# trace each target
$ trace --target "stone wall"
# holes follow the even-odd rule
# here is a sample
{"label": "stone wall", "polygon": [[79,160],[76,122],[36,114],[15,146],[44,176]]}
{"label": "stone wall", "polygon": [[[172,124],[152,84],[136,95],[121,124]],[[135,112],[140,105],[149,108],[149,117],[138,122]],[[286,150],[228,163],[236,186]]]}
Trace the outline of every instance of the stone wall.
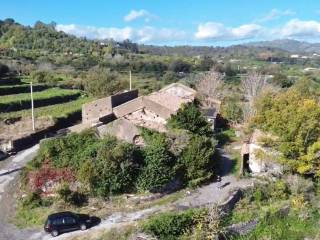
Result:
{"label": "stone wall", "polygon": [[102,98],[88,103],[83,105],[82,108],[82,122],[85,123],[96,121],[99,119],[99,118],[112,113],[112,110],[111,97],[105,97],[107,98]]}
{"label": "stone wall", "polygon": [[164,119],[166,119],[170,118],[171,114],[175,113],[171,110],[165,107],[158,103],[147,98],[144,98],[143,101],[145,107],[149,110],[156,113],[161,117]]}
{"label": "stone wall", "polygon": [[123,117],[124,116],[128,114],[143,108],[144,107],[143,102],[143,97],[140,97],[135,99],[118,106],[114,108],[113,107],[113,112],[117,118]]}
{"label": "stone wall", "polygon": [[99,119],[111,114],[112,114],[114,108],[138,97],[138,92],[137,90],[133,90],[131,91],[130,91],[118,94],[104,98],[99,99],[83,105],[82,108],[82,119],[83,123],[98,121]]}
{"label": "stone wall", "polygon": [[129,91],[119,94],[118,94],[111,96],[111,103],[113,108],[125,103],[132,100],[136,98],[138,98],[138,90],[131,90],[133,91]]}

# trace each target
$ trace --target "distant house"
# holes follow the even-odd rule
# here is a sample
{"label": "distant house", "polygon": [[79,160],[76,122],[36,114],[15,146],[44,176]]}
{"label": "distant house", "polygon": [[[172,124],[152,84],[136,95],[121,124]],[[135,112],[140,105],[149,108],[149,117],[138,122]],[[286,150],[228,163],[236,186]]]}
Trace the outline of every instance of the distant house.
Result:
{"label": "distant house", "polygon": [[294,54],[290,55],[290,58],[292,58],[296,59],[300,57],[301,56],[297,54]]}

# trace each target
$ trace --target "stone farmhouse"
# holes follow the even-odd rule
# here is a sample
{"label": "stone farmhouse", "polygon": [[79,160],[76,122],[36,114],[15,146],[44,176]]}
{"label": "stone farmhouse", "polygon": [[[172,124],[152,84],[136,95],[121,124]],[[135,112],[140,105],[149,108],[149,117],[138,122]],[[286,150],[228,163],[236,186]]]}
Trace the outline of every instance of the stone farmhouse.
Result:
{"label": "stone farmhouse", "polygon": [[166,131],[165,125],[168,118],[177,112],[183,104],[194,101],[197,92],[191,88],[179,83],[173,83],[156,92],[154,92],[146,96],[138,96],[138,91],[134,90],[125,92],[97,100],[83,105],[82,110],[82,124],[70,128],[71,131],[75,131],[77,132],[87,128],[95,126],[97,129],[97,133],[101,136],[108,134],[114,135],[118,138],[131,143],[140,144],[142,140],[141,140],[138,126],[156,130],[162,132]]}

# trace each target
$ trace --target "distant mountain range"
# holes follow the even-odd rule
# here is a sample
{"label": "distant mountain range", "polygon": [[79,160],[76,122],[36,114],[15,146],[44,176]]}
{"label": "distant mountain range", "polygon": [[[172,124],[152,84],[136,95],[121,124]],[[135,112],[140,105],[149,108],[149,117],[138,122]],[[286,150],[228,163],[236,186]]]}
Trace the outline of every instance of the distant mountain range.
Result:
{"label": "distant mountain range", "polygon": [[320,54],[320,43],[311,43],[300,41],[288,39],[283,39],[281,40],[265,41],[248,43],[242,45],[248,46],[273,48],[277,48],[283,50],[293,53],[316,53]]}

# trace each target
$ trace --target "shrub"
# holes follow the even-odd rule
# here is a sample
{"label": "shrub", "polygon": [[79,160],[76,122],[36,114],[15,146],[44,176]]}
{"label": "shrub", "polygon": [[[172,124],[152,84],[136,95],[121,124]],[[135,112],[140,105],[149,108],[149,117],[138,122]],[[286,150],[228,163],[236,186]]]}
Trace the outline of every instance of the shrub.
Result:
{"label": "shrub", "polygon": [[75,191],[71,191],[69,185],[66,183],[64,183],[60,188],[58,191],[58,194],[59,196],[65,203],[70,204],[77,206],[81,206],[87,203],[87,197],[85,194]]}
{"label": "shrub", "polygon": [[53,72],[43,71],[35,71],[31,73],[31,78],[32,78],[34,82],[39,83],[56,84],[57,82],[63,80],[55,75]]}
{"label": "shrub", "polygon": [[59,196],[63,201],[67,203],[71,202],[71,198],[72,192],[70,189],[69,185],[65,183],[59,188],[57,192]]}
{"label": "shrub", "polygon": [[138,179],[137,185],[139,189],[144,190],[159,190],[172,180],[174,176],[174,172],[173,167],[175,163],[174,158],[169,149],[168,143],[165,134],[155,133],[150,137],[146,139],[147,145],[143,150],[144,158],[144,165],[140,175]]}
{"label": "shrub", "polygon": [[45,161],[49,161],[56,169],[64,169],[62,168],[72,169],[82,184],[85,190],[90,190],[91,193],[101,196],[107,196],[111,193],[120,193],[133,190],[135,180],[138,174],[139,165],[141,164],[141,157],[140,150],[135,146],[131,144],[120,142],[116,138],[108,136],[103,139],[97,139],[93,130],[89,130],[78,134],[71,134],[65,137],[57,138],[45,141],[41,144],[38,156],[32,161],[31,166],[38,169]]}
{"label": "shrub", "polygon": [[91,186],[95,193],[101,196],[108,196],[109,194],[118,193],[129,192],[133,190],[135,181],[138,174],[140,158],[140,154],[138,150],[134,145],[126,143],[119,143],[116,139],[112,138],[110,139],[106,139],[104,144],[100,147],[97,153],[96,160],[94,161],[95,175],[92,182]]}
{"label": "shrub", "polygon": [[[214,169],[217,161],[215,161],[214,157],[215,151],[216,141],[206,137],[200,136],[195,135],[190,141],[186,148],[183,151],[179,162],[185,170],[187,180],[189,181],[193,180],[196,185],[206,180],[211,177],[214,173]],[[197,179],[201,181],[194,181]]]}
{"label": "shrub", "polygon": [[199,106],[199,104],[195,102],[191,103],[189,103],[184,105],[183,107],[178,110],[177,114],[172,116],[168,121],[168,126],[173,128],[184,129],[189,131],[195,134],[210,136],[212,136],[213,132],[211,126],[211,125],[205,118],[200,111]]}
{"label": "shrub", "polygon": [[167,213],[163,213],[155,216],[150,219],[142,225],[142,229],[148,233],[150,233],[157,237],[160,240],[165,240],[176,239],[183,234],[192,227],[196,223],[196,219],[199,218],[199,214],[203,214],[203,210],[195,210],[191,209],[184,212],[179,213],[175,212]]}
{"label": "shrub", "polygon": [[119,91],[124,88],[124,82],[120,81],[119,76],[114,73],[106,69],[98,68],[93,68],[88,71],[86,78],[84,80],[84,87],[87,92],[92,96],[99,97],[103,97],[111,95]]}
{"label": "shrub", "polygon": [[223,117],[232,123],[239,123],[243,121],[243,111],[241,106],[238,101],[234,99],[231,99],[226,102],[222,104],[221,109],[221,113]]}
{"label": "shrub", "polygon": [[31,209],[33,208],[40,207],[42,205],[42,201],[41,196],[39,192],[32,192],[28,194],[24,200],[23,198],[22,205],[23,207],[27,207]]}

